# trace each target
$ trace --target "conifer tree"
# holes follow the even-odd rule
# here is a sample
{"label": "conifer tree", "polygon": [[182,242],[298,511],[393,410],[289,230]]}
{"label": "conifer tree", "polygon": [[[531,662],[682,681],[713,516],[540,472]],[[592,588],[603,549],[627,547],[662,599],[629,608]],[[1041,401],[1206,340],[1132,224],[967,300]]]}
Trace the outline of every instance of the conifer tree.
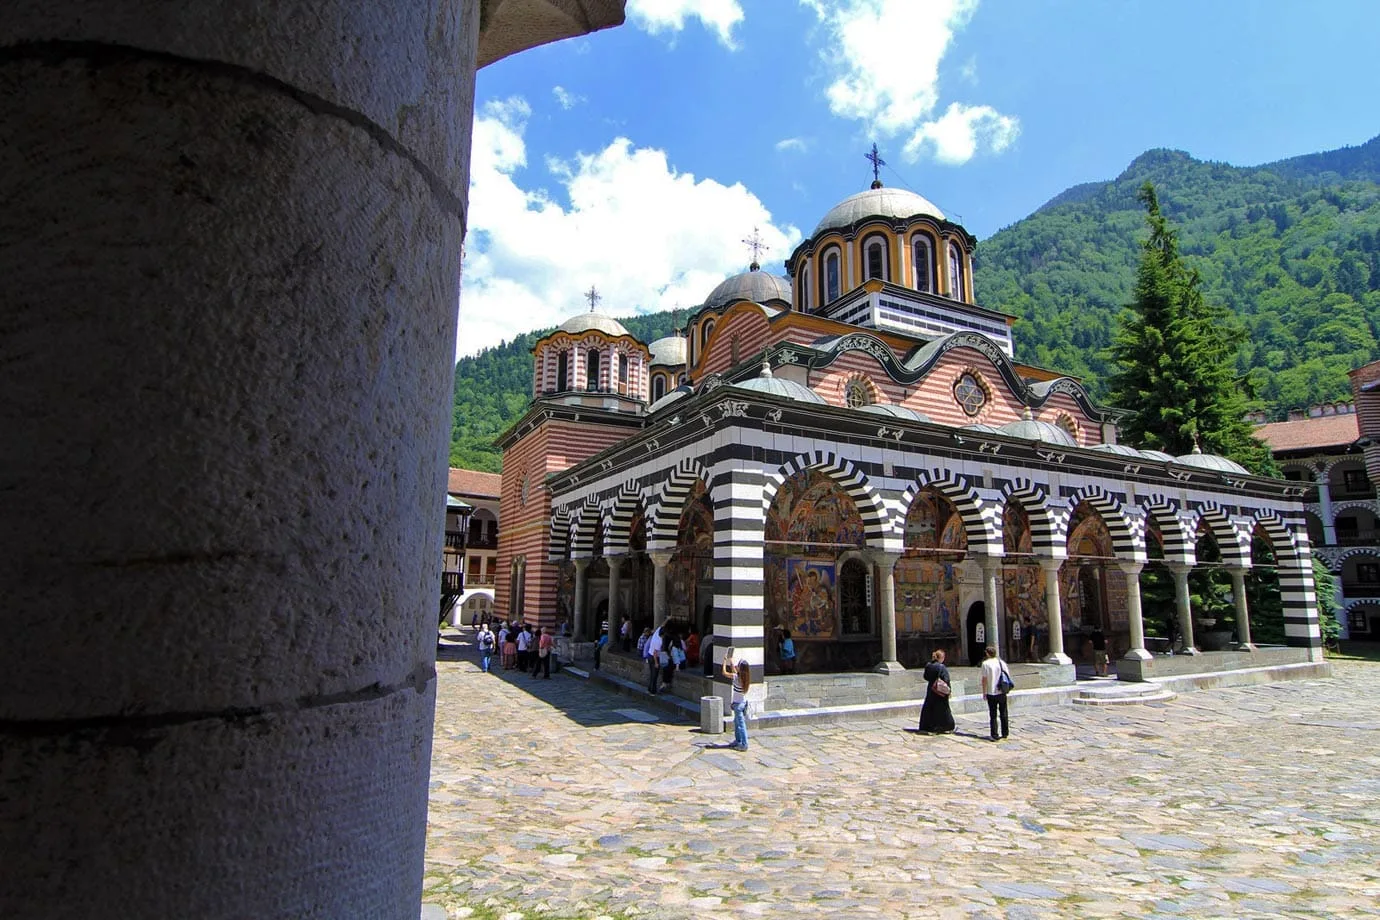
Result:
{"label": "conifer tree", "polygon": [[1253,426],[1246,418],[1248,399],[1236,371],[1236,356],[1245,334],[1225,308],[1208,303],[1202,295],[1199,274],[1185,265],[1178,250],[1177,235],[1162,213],[1152,184],[1145,183],[1138,196],[1146,206],[1150,235],[1143,245],[1130,312],[1123,315],[1110,354],[1119,369],[1109,380],[1113,404],[1131,412],[1120,426],[1124,441],[1135,446],[1183,456],[1196,448],[1227,457],[1262,475],[1277,473],[1269,449],[1254,436]]}

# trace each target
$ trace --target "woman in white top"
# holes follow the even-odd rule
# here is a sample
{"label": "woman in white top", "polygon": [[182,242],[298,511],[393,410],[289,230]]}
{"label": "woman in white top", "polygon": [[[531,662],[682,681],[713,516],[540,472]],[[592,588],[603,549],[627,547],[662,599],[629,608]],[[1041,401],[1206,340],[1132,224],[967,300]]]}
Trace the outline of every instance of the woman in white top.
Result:
{"label": "woman in white top", "polygon": [[730,648],[723,661],[723,675],[733,681],[731,701],[734,727],[734,741],[730,748],[740,751],[748,751],[746,715],[747,698],[751,685],[751,672],[749,663],[744,659],[735,659],[734,649]]}

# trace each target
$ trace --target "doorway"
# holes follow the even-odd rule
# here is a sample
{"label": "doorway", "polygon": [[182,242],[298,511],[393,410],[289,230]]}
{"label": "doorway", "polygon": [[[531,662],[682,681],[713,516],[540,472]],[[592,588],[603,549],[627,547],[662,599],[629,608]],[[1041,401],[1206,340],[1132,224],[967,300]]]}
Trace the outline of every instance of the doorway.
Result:
{"label": "doorway", "polygon": [[969,609],[966,619],[966,632],[969,666],[976,667],[980,665],[984,656],[984,651],[987,644],[985,617],[985,603],[980,601],[972,604]]}

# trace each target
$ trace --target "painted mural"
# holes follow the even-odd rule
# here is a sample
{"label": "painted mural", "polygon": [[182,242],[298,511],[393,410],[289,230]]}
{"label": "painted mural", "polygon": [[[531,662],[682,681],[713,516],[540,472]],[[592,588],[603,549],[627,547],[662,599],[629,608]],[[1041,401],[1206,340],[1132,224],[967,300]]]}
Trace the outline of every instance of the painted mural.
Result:
{"label": "painted mural", "polygon": [[700,599],[702,585],[713,584],[713,511],[703,482],[697,481],[679,521],[679,543],[667,571],[667,608],[669,617],[698,623],[695,614],[699,613],[704,604],[712,602],[710,598]]}
{"label": "painted mural", "polygon": [[1037,660],[1046,650],[1047,641],[1040,638],[1047,631],[1048,615],[1044,595],[1045,573],[1034,560],[1032,540],[1028,515],[1015,501],[1008,503],[1004,513],[1003,534],[1005,561],[1003,568],[1004,609],[1006,614],[1009,657],[1015,660]]}
{"label": "painted mural", "polygon": [[1090,632],[1094,625],[1102,624],[1107,605],[1104,575],[1104,568],[1114,554],[1110,534],[1099,514],[1086,503],[1079,503],[1069,523],[1068,538],[1068,559],[1059,571],[1061,597],[1065,633]]}
{"label": "painted mural", "polygon": [[922,490],[914,499],[907,515],[904,536],[905,555],[897,562],[895,574],[897,630],[899,636],[956,636],[960,629],[959,599],[961,576],[959,569],[967,548],[967,534],[956,508],[946,498],[931,490]]}
{"label": "painted mural", "polygon": [[782,484],[767,515],[765,533],[766,543],[764,560],[767,628],[785,627],[798,639],[828,639],[838,636],[836,565],[839,553],[846,546],[862,546],[864,542],[863,522],[854,503],[832,479],[812,469],[794,475]]}

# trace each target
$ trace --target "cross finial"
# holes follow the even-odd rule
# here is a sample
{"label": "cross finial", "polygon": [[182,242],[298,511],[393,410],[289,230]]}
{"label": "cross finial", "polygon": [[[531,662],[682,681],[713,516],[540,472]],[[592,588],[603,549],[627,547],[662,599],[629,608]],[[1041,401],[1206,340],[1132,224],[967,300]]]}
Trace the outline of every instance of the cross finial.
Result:
{"label": "cross finial", "polygon": [[741,241],[750,248],[752,252],[752,261],[749,270],[756,271],[760,269],[759,258],[761,253],[766,247],[760,236],[759,228],[754,226],[752,235]]}
{"label": "cross finial", "polygon": [[591,288],[583,295],[585,299],[589,301],[590,305],[590,313],[594,312],[595,305],[602,299],[594,285],[591,285]]}
{"label": "cross finial", "polygon": [[874,180],[872,184],[873,189],[882,187],[879,176],[880,167],[886,165],[886,161],[881,158],[878,148],[875,142],[871,146],[870,150],[865,156],[872,164],[874,175]]}

